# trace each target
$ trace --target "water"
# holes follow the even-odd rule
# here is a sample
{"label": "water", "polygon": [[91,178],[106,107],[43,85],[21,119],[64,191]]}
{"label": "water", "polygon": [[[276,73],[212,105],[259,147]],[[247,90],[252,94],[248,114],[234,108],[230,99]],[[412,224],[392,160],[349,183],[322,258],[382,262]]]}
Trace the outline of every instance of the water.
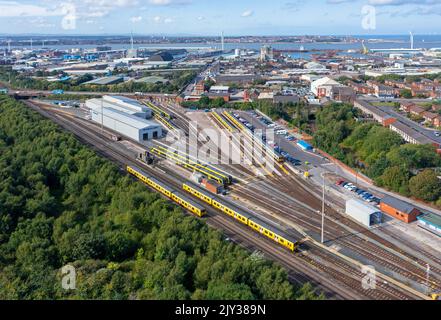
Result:
{"label": "water", "polygon": [[[340,50],[344,51],[353,50],[360,50],[362,47],[360,42],[343,42],[339,43],[273,43],[269,44],[276,50],[293,49],[299,50],[301,46],[306,50]],[[410,48],[410,40],[409,36],[401,35],[403,36],[353,36],[357,38],[366,40],[366,46],[370,49],[408,48]],[[177,48],[181,47],[190,48],[220,48],[220,42],[208,43],[185,43],[163,44],[137,44],[134,48]],[[441,48],[441,35],[416,35],[414,39],[414,47],[424,49],[437,48]],[[225,50],[233,50],[237,48],[258,51],[264,43],[225,43]],[[76,48],[93,49],[98,45],[47,45],[46,47],[53,49],[66,50]],[[130,49],[129,38],[127,44],[100,44],[100,46],[109,46],[115,50]],[[34,41],[34,49],[42,48],[40,42]],[[298,53],[298,57],[308,57],[309,55],[305,53]],[[31,45],[19,47],[21,49],[30,47]],[[379,41],[372,42],[372,38]],[[0,48],[4,48],[8,46],[0,46]]]}

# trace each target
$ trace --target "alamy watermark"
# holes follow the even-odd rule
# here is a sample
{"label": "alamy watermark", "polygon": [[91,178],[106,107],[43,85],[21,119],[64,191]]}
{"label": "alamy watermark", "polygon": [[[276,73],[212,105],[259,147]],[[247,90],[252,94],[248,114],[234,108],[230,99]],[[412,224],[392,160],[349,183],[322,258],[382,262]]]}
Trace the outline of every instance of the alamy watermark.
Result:
{"label": "alamy watermark", "polygon": [[361,23],[362,28],[365,30],[376,30],[377,28],[377,14],[376,9],[374,6],[370,5],[365,5],[362,7],[361,14],[362,18]]}
{"label": "alamy watermark", "polygon": [[183,156],[190,161],[198,161],[214,165],[239,165],[248,166],[253,165],[264,169],[266,174],[271,173],[275,170],[277,159],[281,158],[279,151],[275,151],[275,130],[256,130],[252,133],[250,132],[236,132],[232,133],[226,130],[222,130],[210,128],[199,128],[198,123],[193,120],[190,124],[190,130],[188,136],[182,131],[178,130],[169,131],[166,137],[168,154],[168,159],[172,161],[182,159]]}
{"label": "alamy watermark", "polygon": [[362,288],[365,290],[375,290],[376,288],[377,280],[376,271],[375,267],[371,266],[363,266],[361,270],[361,272],[365,275],[362,279]]}
{"label": "alamy watermark", "polygon": [[62,279],[61,280],[61,285],[64,290],[76,290],[76,270],[74,266],[70,265],[66,265],[61,268]]}
{"label": "alamy watermark", "polygon": [[77,12],[76,7],[74,4],[70,3],[63,3],[61,6],[61,11],[63,16],[61,22],[61,26],[63,30],[75,30],[76,28],[77,16]]}

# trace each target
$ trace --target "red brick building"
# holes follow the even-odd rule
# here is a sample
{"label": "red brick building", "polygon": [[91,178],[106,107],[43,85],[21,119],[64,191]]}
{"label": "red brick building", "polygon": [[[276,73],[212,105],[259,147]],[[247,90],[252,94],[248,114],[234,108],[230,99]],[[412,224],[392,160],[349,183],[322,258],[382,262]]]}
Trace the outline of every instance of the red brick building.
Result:
{"label": "red brick building", "polygon": [[416,221],[418,216],[422,213],[415,207],[408,203],[389,196],[382,199],[380,203],[380,207],[381,211],[396,219],[400,220],[406,223],[410,223]]}

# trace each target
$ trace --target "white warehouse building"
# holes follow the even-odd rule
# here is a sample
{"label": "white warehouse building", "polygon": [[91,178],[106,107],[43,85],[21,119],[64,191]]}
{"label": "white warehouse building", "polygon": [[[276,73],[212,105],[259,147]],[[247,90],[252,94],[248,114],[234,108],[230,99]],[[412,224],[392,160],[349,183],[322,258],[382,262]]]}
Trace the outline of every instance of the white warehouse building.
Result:
{"label": "white warehouse building", "polygon": [[132,115],[146,119],[152,118],[152,110],[146,106],[141,104],[136,100],[120,96],[103,96],[103,99],[91,99],[86,101],[86,105],[90,110],[96,106],[102,107],[109,107]]}
{"label": "white warehouse building", "polygon": [[346,205],[346,214],[361,224],[367,227],[371,227],[377,224],[382,224],[383,215],[381,211],[373,206],[367,204],[359,200],[355,199],[350,199],[352,200],[347,200]]}
{"label": "white warehouse building", "polygon": [[121,111],[111,108],[102,108],[103,114],[101,114],[101,108],[96,108],[91,110],[92,121],[101,124],[105,127],[121,134],[129,138],[141,143],[152,139],[161,138],[162,134],[162,126],[154,122],[131,115]]}
{"label": "white warehouse building", "polygon": [[105,96],[103,99],[91,99],[86,101],[86,107],[90,109],[91,116],[91,120],[126,137],[141,143],[152,139],[161,138],[162,136],[162,126],[155,122],[146,119],[152,117],[152,110],[140,104],[135,100],[122,97]]}

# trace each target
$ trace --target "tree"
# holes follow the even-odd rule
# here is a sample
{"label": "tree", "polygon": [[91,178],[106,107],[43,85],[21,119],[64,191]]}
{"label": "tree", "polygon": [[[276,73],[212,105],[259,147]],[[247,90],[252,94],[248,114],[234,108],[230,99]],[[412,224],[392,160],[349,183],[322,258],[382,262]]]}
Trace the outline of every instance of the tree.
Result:
{"label": "tree", "polygon": [[410,174],[407,168],[400,166],[393,166],[395,167],[390,167],[386,169],[381,177],[377,181],[380,185],[386,187],[391,190],[398,192],[404,195],[408,195],[409,191],[409,184]]}
{"label": "tree", "polygon": [[412,92],[412,91],[408,89],[404,89],[400,91],[400,96],[405,99],[411,99],[413,97]]}
{"label": "tree", "polygon": [[[236,245],[223,240],[223,236],[202,221],[184,214],[182,209],[151,192],[141,183],[121,174],[117,167],[78,142],[73,136],[62,131],[54,124],[7,96],[0,96],[0,299],[187,299],[191,298],[236,299],[291,298],[295,292],[282,268],[268,261],[253,263],[248,252]],[[77,269],[77,291],[69,292],[62,289],[60,268],[68,263]]]}
{"label": "tree", "polygon": [[434,201],[438,200],[441,196],[441,182],[436,173],[432,170],[424,170],[416,176],[410,180],[410,190],[413,196],[419,199],[430,201]]}

